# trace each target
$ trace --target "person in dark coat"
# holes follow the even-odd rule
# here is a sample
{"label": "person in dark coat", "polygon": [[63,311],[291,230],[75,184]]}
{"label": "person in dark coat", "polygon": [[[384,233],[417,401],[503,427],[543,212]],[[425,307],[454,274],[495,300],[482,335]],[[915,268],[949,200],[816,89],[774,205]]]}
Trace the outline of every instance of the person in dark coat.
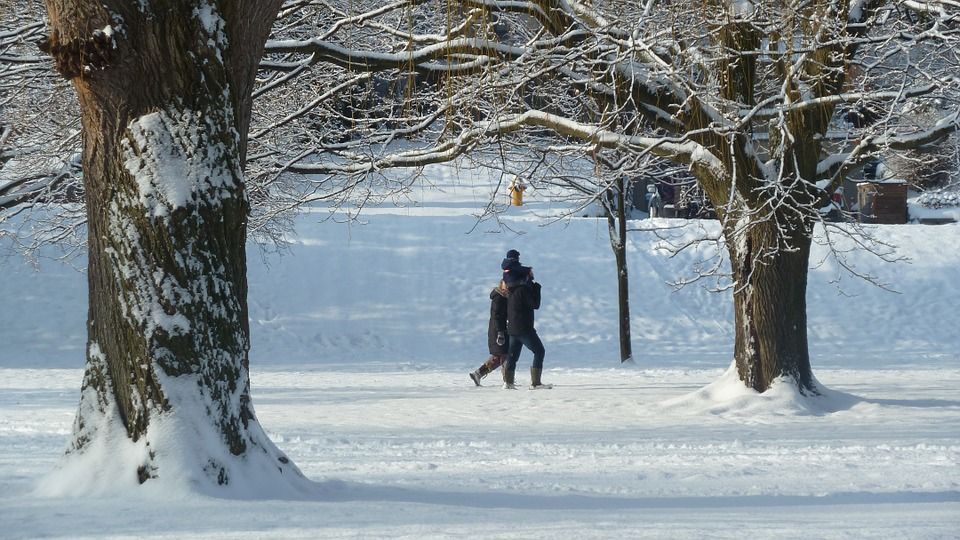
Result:
{"label": "person in dark coat", "polygon": [[509,292],[507,300],[507,332],[510,337],[508,358],[503,368],[504,387],[515,388],[514,376],[517,363],[523,347],[525,346],[535,355],[530,370],[532,388],[547,388],[551,386],[542,384],[541,379],[545,349],[534,327],[535,317],[534,312],[541,307],[541,285],[534,281],[533,269],[519,264],[519,252],[510,249],[501,266],[504,271],[504,280]]}
{"label": "person in dark coat", "polygon": [[488,346],[490,357],[475,371],[471,372],[469,376],[476,386],[481,386],[480,381],[488,374],[500,367],[507,359],[509,343],[509,337],[507,333],[507,301],[508,291],[505,282],[501,280],[498,285],[490,293],[490,315],[488,327]]}

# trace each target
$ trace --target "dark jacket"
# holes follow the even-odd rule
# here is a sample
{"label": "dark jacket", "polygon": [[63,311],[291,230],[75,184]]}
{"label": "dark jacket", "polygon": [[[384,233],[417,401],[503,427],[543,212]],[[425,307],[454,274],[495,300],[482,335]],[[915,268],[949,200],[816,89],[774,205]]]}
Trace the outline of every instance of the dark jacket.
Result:
{"label": "dark jacket", "polygon": [[510,287],[507,305],[507,330],[510,335],[519,335],[531,332],[534,328],[534,310],[539,309],[541,301],[541,284],[530,281]]}
{"label": "dark jacket", "polygon": [[[489,324],[488,331],[488,346],[490,354],[503,355],[507,354],[509,346],[509,338],[507,332],[507,312],[508,302],[507,293],[502,291],[497,287],[492,290],[490,294],[491,303]],[[503,345],[496,344],[498,332],[503,332],[505,340]]]}

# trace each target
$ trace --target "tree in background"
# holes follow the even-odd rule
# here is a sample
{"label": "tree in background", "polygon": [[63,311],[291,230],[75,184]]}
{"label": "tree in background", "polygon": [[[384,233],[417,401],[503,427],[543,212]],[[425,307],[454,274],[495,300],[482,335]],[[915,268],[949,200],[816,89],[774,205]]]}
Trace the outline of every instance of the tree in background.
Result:
{"label": "tree in background", "polygon": [[575,216],[599,216],[606,220],[608,236],[614,260],[617,282],[618,328],[620,360],[627,363],[634,360],[632,344],[627,246],[629,232],[641,230],[656,230],[656,226],[647,224],[639,229],[629,223],[635,217],[632,210],[642,205],[638,201],[646,195],[646,184],[672,186],[687,177],[685,169],[649,155],[640,155],[601,149],[589,157],[593,166],[576,154],[566,156],[555,147],[552,151],[542,152],[534,148],[528,148],[523,156],[518,156],[511,161],[515,164],[527,158],[536,164],[528,167],[538,177],[537,184],[553,200],[567,205],[570,209],[560,213],[555,219],[565,219]]}
{"label": "tree in background", "polygon": [[[317,72],[331,84],[355,86],[379,76],[396,90],[383,93],[379,110],[304,108],[277,121],[302,124],[302,134],[325,122],[351,122],[332,140],[316,129],[314,147],[271,147],[277,179],[285,172],[315,173],[370,181],[386,168],[420,166],[467,155],[476,160],[501,160],[503,168],[538,169],[505,161],[503,147],[589,157],[604,149],[638,156],[651,155],[687,166],[717,212],[728,258],[735,317],[735,362],[743,384],[762,392],[784,377],[805,394],[817,394],[807,344],[806,284],[814,226],[822,221],[820,211],[846,175],[880,153],[913,149],[939,141],[956,131],[960,112],[958,69],[958,9],[954,3],[935,1],[710,1],[698,4],[654,0],[638,3],[561,0],[398,1],[386,4],[356,2],[349,11],[315,4],[307,25],[292,24],[267,44],[264,67],[287,73]],[[927,122],[915,123],[910,111],[936,102],[939,114]],[[880,113],[869,122],[847,122],[849,110],[866,106]],[[826,236],[850,233],[861,246],[870,242],[854,228],[831,228]],[[391,147],[399,138],[416,142]],[[404,97],[392,108],[391,96]]]}

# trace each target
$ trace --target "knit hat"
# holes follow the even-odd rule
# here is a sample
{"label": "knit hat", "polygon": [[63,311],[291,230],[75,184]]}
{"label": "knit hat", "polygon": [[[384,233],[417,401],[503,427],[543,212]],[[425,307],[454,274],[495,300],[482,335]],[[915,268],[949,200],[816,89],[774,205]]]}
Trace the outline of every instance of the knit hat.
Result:
{"label": "knit hat", "polygon": [[514,249],[510,249],[506,254],[506,258],[509,259],[514,259],[519,260],[520,256],[520,252]]}

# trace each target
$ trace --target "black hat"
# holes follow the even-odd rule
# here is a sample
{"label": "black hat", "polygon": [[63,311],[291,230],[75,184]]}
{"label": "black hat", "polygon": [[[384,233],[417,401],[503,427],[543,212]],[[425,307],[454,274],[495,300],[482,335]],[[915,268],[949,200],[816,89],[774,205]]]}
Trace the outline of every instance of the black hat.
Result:
{"label": "black hat", "polygon": [[514,249],[510,249],[506,254],[506,258],[509,259],[514,259],[519,260],[520,256],[520,252]]}

